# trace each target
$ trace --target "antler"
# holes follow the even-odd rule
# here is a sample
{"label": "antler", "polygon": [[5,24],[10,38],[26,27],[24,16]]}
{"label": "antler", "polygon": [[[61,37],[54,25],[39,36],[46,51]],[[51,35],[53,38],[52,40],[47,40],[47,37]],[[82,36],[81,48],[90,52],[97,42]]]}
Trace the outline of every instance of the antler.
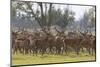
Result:
{"label": "antler", "polygon": [[49,35],[47,34],[51,34],[47,32],[45,28],[42,28],[41,31],[42,31],[46,34]]}
{"label": "antler", "polygon": [[86,34],[79,31],[83,37],[84,36],[86,35]]}
{"label": "antler", "polygon": [[58,30],[57,30],[56,26],[55,29],[58,33],[62,33]]}
{"label": "antler", "polygon": [[88,30],[86,30],[85,33],[86,35],[88,32]]}

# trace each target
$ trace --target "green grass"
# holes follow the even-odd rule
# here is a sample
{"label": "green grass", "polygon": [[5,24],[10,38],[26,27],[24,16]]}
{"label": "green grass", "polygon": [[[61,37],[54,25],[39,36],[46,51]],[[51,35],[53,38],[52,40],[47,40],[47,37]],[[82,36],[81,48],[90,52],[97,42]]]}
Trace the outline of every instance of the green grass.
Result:
{"label": "green grass", "polygon": [[43,56],[39,55],[35,56],[36,55],[32,56],[34,55],[28,55],[16,54],[18,55],[14,54],[13,53],[12,60],[12,65],[20,65],[33,64],[40,64],[51,63],[55,63],[68,62],[73,62],[86,61],[91,61],[95,60],[95,55],[91,56],[93,55],[89,55],[85,53],[86,54],[81,53],[81,54],[77,56],[75,53],[71,53],[68,55],[52,55],[46,54]]}

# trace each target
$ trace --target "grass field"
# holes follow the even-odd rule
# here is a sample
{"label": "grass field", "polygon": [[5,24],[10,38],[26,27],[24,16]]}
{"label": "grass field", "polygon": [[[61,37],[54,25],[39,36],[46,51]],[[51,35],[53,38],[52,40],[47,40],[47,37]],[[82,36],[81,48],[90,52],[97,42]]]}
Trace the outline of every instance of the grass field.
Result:
{"label": "grass field", "polygon": [[43,56],[39,55],[35,56],[36,55],[32,56],[34,55],[28,55],[16,54],[18,55],[14,54],[12,56],[12,65],[20,65],[33,64],[40,64],[51,63],[55,63],[68,62],[73,62],[86,61],[94,61],[95,59],[95,55],[91,56],[93,55],[83,54],[77,55],[73,53],[68,54],[70,55],[50,55],[46,54]]}

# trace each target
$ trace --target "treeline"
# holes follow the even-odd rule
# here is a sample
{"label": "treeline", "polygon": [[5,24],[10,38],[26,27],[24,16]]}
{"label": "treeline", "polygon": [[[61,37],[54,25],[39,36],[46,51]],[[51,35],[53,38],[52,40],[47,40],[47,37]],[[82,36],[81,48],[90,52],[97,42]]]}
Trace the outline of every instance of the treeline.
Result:
{"label": "treeline", "polygon": [[[32,21],[33,22],[34,20],[38,22],[35,23],[38,23],[41,28],[41,30],[42,28],[45,33],[47,31],[45,30],[50,31],[50,27],[53,25],[57,25],[63,30],[61,31],[65,31],[67,26],[70,24],[73,26],[74,22],[76,22],[75,19],[75,12],[72,11],[69,7],[69,5],[65,5],[65,9],[63,11],[60,7],[56,8],[56,4],[57,5],[59,4],[47,3],[38,2],[22,1],[12,1],[11,10],[11,16],[13,17],[15,17],[13,16],[18,17],[22,19],[27,19]],[[90,6],[92,7],[86,12],[85,12],[83,17],[82,17],[78,20],[79,24],[79,28],[80,30],[84,28],[85,30],[92,29],[95,27],[95,7],[93,6],[94,7]]]}

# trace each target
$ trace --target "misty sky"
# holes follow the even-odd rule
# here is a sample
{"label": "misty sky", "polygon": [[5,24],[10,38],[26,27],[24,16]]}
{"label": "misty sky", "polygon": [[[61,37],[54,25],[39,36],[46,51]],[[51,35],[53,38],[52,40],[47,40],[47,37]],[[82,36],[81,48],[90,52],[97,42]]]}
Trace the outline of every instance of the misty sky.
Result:
{"label": "misty sky", "polygon": [[[90,9],[91,8],[93,7],[91,6],[86,6],[74,5],[69,5],[65,4],[67,5],[63,4],[53,4],[54,8],[56,9],[60,8],[62,11],[62,13],[67,6],[70,10],[71,10],[75,12],[75,20],[78,20],[83,17],[84,13]],[[35,2],[33,8],[35,10],[39,9],[39,7]],[[50,5],[46,6],[49,7],[49,6]],[[45,9],[44,8],[44,10],[45,10]]]}
{"label": "misty sky", "polygon": [[67,6],[69,5],[65,6],[67,5],[56,5],[56,8],[61,8],[61,10],[63,10],[68,6],[68,8],[73,11],[75,12],[75,20],[77,20],[81,18],[82,16],[83,18],[84,13],[88,11],[89,11],[90,8],[92,8],[92,6],[85,6],[75,5],[71,5]]}
{"label": "misty sky", "polygon": [[77,14],[75,16],[76,20],[77,20],[83,16],[85,12],[89,10],[91,7],[92,6],[72,6],[72,10]]}
{"label": "misty sky", "polygon": [[[85,6],[75,5],[71,5],[67,6],[69,5],[59,4],[55,4],[53,5],[55,8],[56,9],[60,8],[62,11],[63,13],[63,10],[67,7],[71,10],[75,12],[75,20],[77,20],[81,18],[82,16],[83,18],[84,13],[90,9],[91,8],[93,7],[91,6]],[[37,7],[36,3],[34,7],[36,8],[34,9],[38,9],[35,7]]]}

